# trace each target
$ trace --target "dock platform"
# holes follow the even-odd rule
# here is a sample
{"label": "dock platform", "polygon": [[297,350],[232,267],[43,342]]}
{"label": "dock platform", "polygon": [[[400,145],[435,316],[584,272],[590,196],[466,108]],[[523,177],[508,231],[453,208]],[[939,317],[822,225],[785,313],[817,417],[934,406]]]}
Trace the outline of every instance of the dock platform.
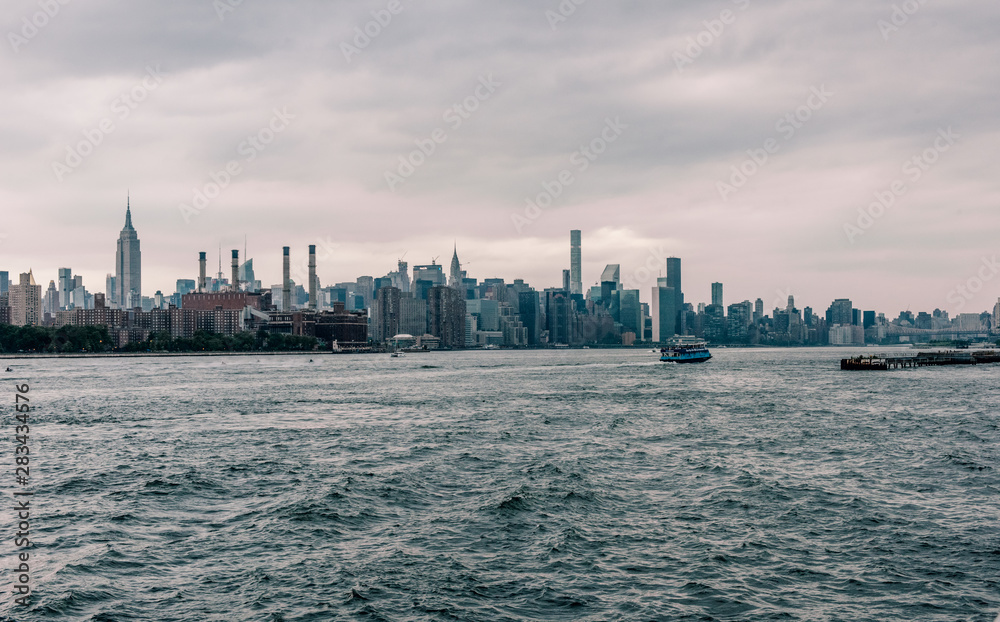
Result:
{"label": "dock platform", "polygon": [[841,370],[862,371],[881,371],[893,369],[911,368],[931,366],[974,365],[1000,362],[1000,353],[992,350],[986,351],[958,351],[924,352],[909,356],[889,356],[877,355],[861,356],[841,360]]}

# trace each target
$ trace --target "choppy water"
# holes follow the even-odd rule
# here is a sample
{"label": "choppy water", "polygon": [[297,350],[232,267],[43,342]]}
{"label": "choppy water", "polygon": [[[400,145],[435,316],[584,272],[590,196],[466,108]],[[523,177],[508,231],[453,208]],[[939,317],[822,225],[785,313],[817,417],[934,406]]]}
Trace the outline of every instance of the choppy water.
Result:
{"label": "choppy water", "polygon": [[[13,401],[13,381],[30,380],[33,401],[32,454],[35,599],[27,611],[5,597],[0,614],[15,620],[121,621],[340,620],[811,620],[960,620],[993,622],[1000,610],[1000,428],[1000,367],[934,368],[876,373],[840,373],[837,350],[719,350],[711,363],[693,366],[661,365],[649,351],[588,351],[369,356],[173,358],[14,361],[0,399]],[[5,535],[1,547],[5,586],[12,584],[13,538]],[[0,524],[11,535],[14,520],[5,503]],[[11,412],[4,412],[4,430],[13,433]]]}

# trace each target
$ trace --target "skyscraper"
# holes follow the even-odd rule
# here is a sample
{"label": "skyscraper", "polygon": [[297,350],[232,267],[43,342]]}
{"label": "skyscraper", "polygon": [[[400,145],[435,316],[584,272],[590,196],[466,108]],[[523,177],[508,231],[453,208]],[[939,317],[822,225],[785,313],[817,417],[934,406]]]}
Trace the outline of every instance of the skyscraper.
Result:
{"label": "skyscraper", "polygon": [[50,280],[50,282],[43,301],[43,312],[52,316],[55,317],[60,308],[60,295],[57,289],[54,281]]}
{"label": "skyscraper", "polygon": [[673,289],[675,298],[674,303],[674,307],[678,315],[675,326],[676,334],[682,334],[685,328],[683,320],[684,298],[682,290],[681,265],[681,258],[671,257],[667,259],[667,277],[666,286]]}
{"label": "skyscraper", "polygon": [[574,295],[583,295],[582,280],[582,261],[581,234],[581,230],[571,230],[570,234],[571,240],[571,244],[570,293]]}
{"label": "skyscraper", "polygon": [[67,309],[70,305],[70,294],[75,287],[74,280],[72,274],[72,269],[68,268],[59,268],[57,277],[58,283],[57,287],[58,291],[58,309]]}
{"label": "skyscraper", "polygon": [[0,295],[7,294],[9,290],[9,284],[10,286],[9,277],[9,273],[6,271],[0,271]]}
{"label": "skyscraper", "polygon": [[372,324],[373,328],[373,338],[376,343],[382,343],[398,334],[400,325],[400,308],[401,292],[397,287],[389,287],[379,288],[373,308]]}
{"label": "skyscraper", "polygon": [[37,326],[42,324],[42,301],[41,286],[36,284],[31,269],[28,273],[21,273],[18,284],[9,286],[9,291],[11,314],[11,324],[18,326]]}
{"label": "skyscraper", "polygon": [[829,325],[841,325],[848,326],[855,325],[852,302],[848,299],[836,299],[831,305],[827,312],[827,321]]}
{"label": "skyscraper", "polygon": [[562,344],[567,345],[571,342],[572,319],[571,302],[567,292],[561,289],[546,289],[546,325],[549,335],[548,340],[550,344]]}
{"label": "skyscraper", "polygon": [[115,282],[116,290],[114,294],[115,302],[122,308],[130,308],[139,304],[141,297],[141,260],[140,243],[137,233],[132,224],[130,209],[130,201],[127,201],[125,224],[117,241]]}
{"label": "skyscraper", "polygon": [[678,314],[676,306],[676,297],[673,288],[667,287],[667,278],[658,278],[657,286],[652,289],[652,305],[651,309],[652,323],[652,338],[654,342],[662,343],[676,334],[676,325]]}
{"label": "skyscraper", "polygon": [[464,275],[462,274],[460,262],[457,253],[457,243],[456,243],[450,266],[450,277],[448,285],[453,288],[458,289],[463,289],[463,281]]}
{"label": "skyscraper", "polygon": [[712,295],[712,304],[714,305],[723,306],[723,284],[717,282],[712,284]]}
{"label": "skyscraper", "polygon": [[453,287],[435,286],[428,291],[428,332],[432,335],[439,338],[441,347],[446,348],[463,348],[465,344],[465,329],[466,301],[459,291]]}

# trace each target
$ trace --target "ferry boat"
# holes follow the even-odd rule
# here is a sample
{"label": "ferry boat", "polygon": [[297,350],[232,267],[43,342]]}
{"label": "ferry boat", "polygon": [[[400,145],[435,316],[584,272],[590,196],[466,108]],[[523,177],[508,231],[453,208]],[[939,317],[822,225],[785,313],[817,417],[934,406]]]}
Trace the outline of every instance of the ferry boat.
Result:
{"label": "ferry boat", "polygon": [[672,340],[667,343],[667,347],[661,349],[660,362],[692,363],[704,362],[709,360],[712,356],[704,341],[690,338],[679,337]]}

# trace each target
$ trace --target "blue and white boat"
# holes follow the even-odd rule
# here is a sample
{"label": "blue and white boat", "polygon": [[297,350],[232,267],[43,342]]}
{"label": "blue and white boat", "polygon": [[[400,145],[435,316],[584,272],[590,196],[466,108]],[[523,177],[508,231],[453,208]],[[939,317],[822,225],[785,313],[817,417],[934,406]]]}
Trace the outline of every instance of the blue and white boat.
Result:
{"label": "blue and white boat", "polygon": [[705,342],[697,339],[679,337],[667,343],[667,347],[660,349],[661,354],[660,361],[665,362],[690,363],[705,362],[712,358],[711,352],[707,349]]}

